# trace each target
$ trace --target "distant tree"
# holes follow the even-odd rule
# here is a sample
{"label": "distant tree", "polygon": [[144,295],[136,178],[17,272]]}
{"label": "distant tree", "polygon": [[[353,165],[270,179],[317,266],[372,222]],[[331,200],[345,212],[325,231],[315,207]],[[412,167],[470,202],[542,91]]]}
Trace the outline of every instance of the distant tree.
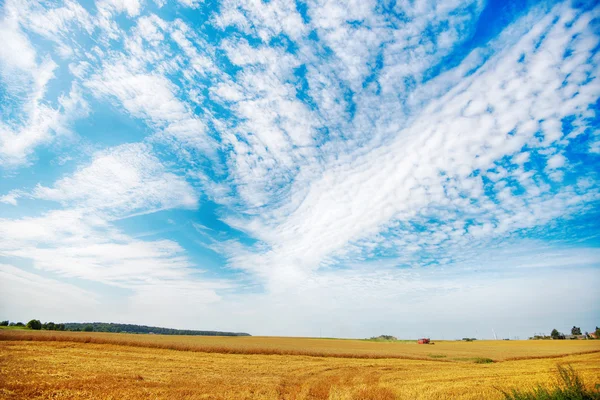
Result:
{"label": "distant tree", "polygon": [[600,339],[600,328],[598,327],[596,327],[595,331],[596,339]]}
{"label": "distant tree", "polygon": [[48,323],[44,323],[42,327],[45,330],[56,330],[56,324],[55,326],[54,322],[46,322]]}
{"label": "distant tree", "polygon": [[84,327],[83,331],[86,332],[93,332],[94,330],[94,329],[92,325],[88,325]]}
{"label": "distant tree", "polygon": [[579,327],[573,326],[573,328],[571,330],[571,334],[574,335],[581,335],[581,328]]}
{"label": "distant tree", "polygon": [[382,335],[375,337],[371,337],[370,340],[385,341],[396,341],[397,339],[397,338],[391,335]]}
{"label": "distant tree", "polygon": [[35,330],[40,330],[42,329],[42,325],[40,321],[35,319],[31,319],[27,324],[27,328]]}
{"label": "distant tree", "polygon": [[556,340],[556,339],[560,340],[565,339],[565,335],[564,334],[560,332],[555,329],[553,329],[550,336],[551,336],[551,338]]}
{"label": "distant tree", "polygon": [[0,326],[9,326],[9,321],[7,320],[3,321],[0,321]]}
{"label": "distant tree", "polygon": [[18,323],[14,324],[14,326],[24,327],[25,325],[25,324],[21,322],[16,322]]}
{"label": "distant tree", "polygon": [[65,324],[60,323],[62,324],[57,324],[56,326],[56,330],[60,331],[64,331],[65,329]]}

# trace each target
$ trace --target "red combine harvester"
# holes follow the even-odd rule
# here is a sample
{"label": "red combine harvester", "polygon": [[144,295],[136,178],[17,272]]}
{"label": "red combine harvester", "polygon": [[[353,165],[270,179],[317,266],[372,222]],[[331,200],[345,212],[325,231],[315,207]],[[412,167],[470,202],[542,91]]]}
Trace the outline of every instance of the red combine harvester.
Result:
{"label": "red combine harvester", "polygon": [[422,339],[418,339],[417,343],[420,344],[430,344],[430,339],[428,338],[420,338]]}

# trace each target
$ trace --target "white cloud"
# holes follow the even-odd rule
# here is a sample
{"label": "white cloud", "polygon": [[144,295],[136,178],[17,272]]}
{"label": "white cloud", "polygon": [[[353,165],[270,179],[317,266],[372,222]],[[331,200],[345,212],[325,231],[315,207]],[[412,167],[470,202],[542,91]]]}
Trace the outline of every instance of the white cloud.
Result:
{"label": "white cloud", "polygon": [[163,209],[180,207],[193,208],[197,206],[198,197],[193,188],[182,178],[168,171],[151,152],[151,147],[143,144],[126,144],[95,154],[92,162],[72,175],[59,180],[51,187],[38,186],[33,193],[34,198],[57,201],[63,204],[100,212],[113,218],[121,218],[134,213],[148,213]]}
{"label": "white cloud", "polygon": [[[56,64],[50,59],[46,59],[38,65],[37,55],[30,42],[19,26],[20,10],[12,4],[6,4],[3,9],[3,15],[0,24],[0,35],[6,39],[6,45],[0,51],[0,71],[2,79],[11,95],[17,98],[25,99],[22,103],[14,102],[13,106],[17,108],[23,106],[25,117],[25,123],[21,124],[15,121],[11,124],[7,118],[3,118],[0,122],[0,165],[13,165],[23,163],[37,145],[50,140],[52,129],[55,128],[58,115],[57,111],[41,104],[40,101],[44,94],[47,83],[52,78]],[[12,114],[6,110],[7,116]]]}
{"label": "white cloud", "polygon": [[135,73],[123,63],[105,65],[101,73],[93,76],[84,84],[98,96],[113,96],[135,117],[147,119],[150,124],[158,130],[157,135],[168,141],[175,140],[193,148],[201,149],[209,155],[213,148],[212,140],[206,133],[206,128],[204,123],[190,111],[189,107],[175,96],[176,87],[162,75],[149,73]]}
{"label": "white cloud", "polygon": [[555,154],[548,159],[547,163],[547,167],[550,169],[555,169],[560,168],[564,166],[567,160],[566,159],[562,154]]}
{"label": "white cloud", "polygon": [[114,227],[100,216],[80,210],[73,209],[64,211],[51,211],[39,217],[26,217],[18,219],[0,218],[0,236],[4,238],[0,244],[0,256],[31,262],[36,269],[54,273],[58,277],[77,278],[130,290],[132,294],[147,302],[147,297],[150,292],[160,293],[161,290],[173,292],[179,289],[187,293],[197,288],[198,301],[212,302],[220,298],[214,291],[231,287],[230,283],[224,280],[201,279],[201,271],[195,269],[182,248],[175,242],[168,240],[145,241],[132,238]]}
{"label": "white cloud", "polygon": [[111,220],[177,207],[192,208],[198,205],[198,195],[184,179],[168,171],[152,152],[151,145],[135,143],[114,147],[94,154],[90,164],[59,180],[49,187],[38,185],[33,192],[13,191],[2,197],[3,202],[16,204],[17,198],[22,196],[60,202],[66,209],[50,211],[38,217],[0,218],[0,256],[30,261],[36,269],[52,272],[58,276],[81,279],[118,287],[132,291],[131,308],[148,305],[150,293],[169,292],[190,293],[195,290],[199,305],[220,299],[215,290],[231,287],[229,282],[199,279],[200,274],[177,243],[169,240],[144,241],[130,237],[112,225]]}
{"label": "white cloud", "polygon": [[[403,120],[404,112],[395,93],[393,99],[375,94],[374,83],[362,88],[380,56],[385,57],[381,73],[375,70],[372,81],[380,81],[384,92],[390,88],[390,82],[403,82],[408,75],[417,79],[457,43],[468,37],[469,30],[461,28],[482,9],[479,3],[474,7],[450,1],[430,9],[414,10],[405,4],[403,13],[410,11],[411,19],[398,21],[382,16],[374,2],[346,2],[312,1],[308,3],[308,24],[302,20],[297,10],[283,8],[280,2],[258,3],[242,3],[230,1],[224,4],[217,21],[221,26],[233,25],[246,32],[256,34],[265,42],[283,31],[299,49],[291,53],[282,46],[252,45],[243,40],[224,40],[222,46],[233,63],[243,68],[233,79],[223,78],[211,89],[212,99],[225,103],[241,122],[216,124],[220,132],[233,151],[227,166],[233,178],[233,189],[249,209],[280,203],[293,180],[302,187],[320,173],[322,160],[346,156],[353,150],[364,152],[380,136],[392,132],[383,132],[377,127],[392,119]],[[419,43],[426,40],[419,35],[426,28],[431,30],[448,29],[454,33],[444,48]],[[299,99],[296,72],[297,67],[306,67],[307,91],[312,103]],[[281,30],[272,20],[272,16],[282,14],[299,22],[286,24]],[[401,74],[393,72],[395,67],[412,69]],[[319,34],[319,42],[309,37],[310,32]],[[405,98],[406,87],[395,91]],[[349,109],[354,105],[356,114],[353,121]],[[416,53],[429,46],[428,53]],[[353,92],[352,100],[348,98],[350,88]],[[428,22],[431,16],[435,17],[435,22]]]}
{"label": "white cloud", "polygon": [[252,32],[266,42],[272,37],[282,33],[287,35],[294,40],[298,39],[303,35],[307,34],[308,30],[304,23],[293,2],[276,0],[267,2],[252,1],[224,0],[221,5],[221,13],[214,18],[217,26],[225,27],[232,25],[243,31],[248,33]]}
{"label": "white cloud", "polygon": [[137,117],[149,118],[155,123],[162,126],[167,125],[170,121],[184,119],[189,113],[184,104],[177,100],[173,93],[175,89],[174,85],[160,75],[146,74],[134,74],[123,64],[117,65],[107,65],[100,75],[96,75],[85,85],[99,95],[109,95],[114,96],[121,101],[126,110]]}
{"label": "white cloud", "polygon": [[36,147],[41,144],[50,142],[53,138],[53,134],[64,129],[61,120],[63,118],[59,111],[41,103],[48,81],[53,78],[53,72],[56,65],[50,60],[46,60],[43,64],[28,72],[34,80],[29,93],[26,94],[28,98],[23,106],[25,122],[21,123],[4,120],[0,122],[0,163],[9,166],[23,164]]}
{"label": "white cloud", "polygon": [[204,0],[177,0],[178,2],[179,3],[187,7],[195,8],[199,6],[203,1]]}
{"label": "white cloud", "polygon": [[[561,83],[572,79],[562,72],[563,63],[572,63],[573,56],[547,64],[540,59],[545,53],[563,54],[572,41],[564,39],[593,34],[587,26],[578,23],[578,18],[586,18],[586,14],[577,16],[565,11],[565,5],[559,5],[529,32],[506,43],[503,50],[447,93],[423,108],[409,126],[400,130],[393,124],[381,124],[382,135],[394,138],[378,147],[346,158],[342,157],[322,166],[321,172],[310,181],[300,181],[290,194],[295,208],[273,209],[269,215],[263,209],[261,217],[227,221],[262,240],[268,251],[250,249],[232,258],[233,265],[260,274],[278,286],[319,267],[329,256],[344,257],[356,246],[360,248],[382,231],[401,238],[405,232],[400,224],[426,220],[439,214],[439,219],[446,222],[473,220],[470,228],[455,229],[445,224],[430,229],[444,228],[434,244],[440,247],[445,242],[460,248],[474,238],[481,239],[506,235],[517,230],[542,225],[553,219],[579,212],[598,197],[598,190],[583,190],[566,185],[554,194],[537,175],[544,171],[532,170],[533,178],[519,168],[503,173],[519,179],[526,191],[524,195],[513,194],[510,187],[500,185],[495,188],[496,201],[484,194],[482,177],[470,174],[474,171],[492,178],[503,169],[494,162],[519,153],[526,144],[541,151],[557,144],[562,135],[553,123],[542,123],[543,139],[539,140],[528,124],[543,121],[558,121],[567,116],[581,116],[596,99],[598,82],[595,76],[579,84],[579,95],[572,98]],[[577,54],[577,64],[569,66],[573,74],[597,64],[591,49]],[[566,162],[558,155],[549,163],[555,168]],[[376,245],[389,241],[388,237],[375,240]],[[517,61],[525,53],[525,62]],[[480,103],[476,110],[474,100]]]}
{"label": "white cloud", "polygon": [[[173,25],[171,32],[171,36],[174,41],[183,51],[188,58],[189,65],[193,71],[201,76],[205,76],[209,73],[217,73],[217,69],[213,61],[212,47],[204,40],[195,35],[193,29],[188,26],[181,20],[177,20]],[[192,84],[199,84],[198,79],[195,77],[188,77]],[[183,73],[189,75],[188,70]]]}
{"label": "white cloud", "polygon": [[[70,126],[75,119],[86,115],[88,108],[86,101],[82,98],[79,90],[76,86],[72,87],[68,95],[59,97],[60,108],[55,109],[40,103],[42,97],[44,93],[47,81],[43,81],[30,101],[25,106],[25,122],[21,124],[7,124],[0,121],[0,164],[9,167],[19,166],[28,162],[30,156],[38,146],[50,143],[59,135],[70,134]],[[41,74],[39,79],[43,79],[45,71],[37,71]],[[47,69],[48,80],[51,73]],[[51,70],[52,66],[47,67]]]}
{"label": "white cloud", "polygon": [[63,7],[58,7],[45,9],[39,4],[28,4],[29,8],[23,16],[25,20],[23,23],[31,30],[62,45],[67,46],[66,38],[73,27],[74,26],[81,27],[90,35],[94,28],[93,20],[89,13],[77,2],[66,0]]}
{"label": "white cloud", "polygon": [[160,41],[164,40],[164,36],[161,31],[165,26],[165,22],[160,19],[154,15],[149,16],[145,16],[138,18],[137,23],[137,28],[141,37],[151,43],[156,44],[160,43]]}
{"label": "white cloud", "polygon": [[[54,79],[57,65],[49,56],[39,57],[20,25],[24,24],[30,28],[35,28],[36,15],[29,12],[25,5],[9,1],[3,8],[3,16],[0,22],[0,34],[8,39],[0,52],[0,75],[8,93],[3,108],[8,108],[5,112],[5,116],[0,123],[0,165],[14,167],[27,163],[30,156],[38,146],[50,143],[59,135],[68,133],[71,122],[86,113],[87,106],[75,83],[67,95],[60,96],[58,108],[53,108],[44,101],[49,82]],[[57,12],[45,23],[47,33],[53,35],[63,29],[63,19],[74,18],[73,14],[67,17]]]}
{"label": "white cloud", "polygon": [[529,161],[530,157],[530,153],[528,152],[523,152],[518,154],[513,157],[513,162],[516,164],[522,165],[523,164],[528,161]]}
{"label": "white cloud", "polygon": [[106,9],[118,13],[125,12],[131,17],[137,16],[140,12],[141,8],[141,4],[140,0],[99,0],[96,4],[99,10]]}
{"label": "white cloud", "polygon": [[0,35],[4,38],[5,42],[0,48],[0,59],[2,63],[2,75],[5,80],[7,75],[15,70],[23,70],[28,71],[37,68],[36,56],[36,52],[26,36],[21,30],[19,26],[19,14],[18,9],[7,4],[4,6],[2,19],[0,23]]}
{"label": "white cloud", "polygon": [[74,285],[61,282],[55,279],[45,278],[39,275],[25,271],[14,266],[0,263],[0,290],[2,298],[0,305],[0,312],[5,316],[12,316],[13,320],[26,321],[34,318],[38,319],[42,315],[51,320],[66,322],[60,310],[70,309],[73,314],[79,314],[78,318],[86,318],[86,313],[93,309],[97,309],[101,304],[97,296],[93,293],[82,289]]}
{"label": "white cloud", "polygon": [[1,196],[0,197],[0,202],[7,204],[9,204],[15,206],[18,204],[18,199],[26,193],[20,190],[11,190],[10,192],[5,195]]}

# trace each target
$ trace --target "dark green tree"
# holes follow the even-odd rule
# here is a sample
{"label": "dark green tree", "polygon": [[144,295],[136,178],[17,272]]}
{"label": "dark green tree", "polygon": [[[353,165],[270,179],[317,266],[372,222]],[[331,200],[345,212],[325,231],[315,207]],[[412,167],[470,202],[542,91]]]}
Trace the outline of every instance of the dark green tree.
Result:
{"label": "dark green tree", "polygon": [[40,321],[35,319],[31,319],[27,324],[27,328],[35,330],[40,330],[42,329],[42,325]]}
{"label": "dark green tree", "polygon": [[9,321],[7,320],[3,321],[1,321],[0,324],[0,326],[9,326]]}
{"label": "dark green tree", "polygon": [[43,329],[48,330],[56,330],[56,324],[55,326],[54,322],[48,322],[43,324]]}
{"label": "dark green tree", "polygon": [[552,339],[558,339],[560,335],[560,333],[556,330],[558,329],[553,329],[551,332],[550,337],[551,335]]}
{"label": "dark green tree", "polygon": [[571,334],[574,335],[581,335],[581,328],[579,327],[573,326],[573,328],[571,330]]}
{"label": "dark green tree", "polygon": [[92,325],[88,325],[84,327],[83,331],[86,332],[93,332],[94,330]]}

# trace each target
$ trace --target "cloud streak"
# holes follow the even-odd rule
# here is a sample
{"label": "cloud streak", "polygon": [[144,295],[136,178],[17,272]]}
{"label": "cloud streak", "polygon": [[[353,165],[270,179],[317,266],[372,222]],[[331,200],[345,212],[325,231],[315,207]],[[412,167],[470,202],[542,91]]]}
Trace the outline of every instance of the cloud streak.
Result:
{"label": "cloud streak", "polygon": [[185,208],[196,208],[198,203],[198,196],[188,182],[167,170],[153,154],[150,146],[141,144],[132,144],[119,146],[95,155],[91,163],[70,176],[60,179],[51,187],[37,186],[32,194],[33,198],[56,201],[66,206],[101,213],[112,219],[124,218],[133,214],[157,212],[157,210],[180,207]]}
{"label": "cloud streak", "polygon": [[[315,269],[329,256],[347,253],[350,242],[360,247],[382,232],[391,231],[400,254],[408,252],[402,247],[424,250],[419,242],[425,239],[432,245],[468,246],[470,241],[507,235],[517,231],[543,225],[554,219],[577,213],[598,200],[598,188],[579,187],[577,182],[556,187],[548,180],[561,180],[567,158],[556,151],[568,146],[578,131],[562,132],[559,122],[568,117],[583,124],[597,97],[598,81],[592,72],[599,58],[593,51],[598,42],[586,23],[590,16],[564,12],[563,5],[559,7],[516,42],[507,44],[506,48],[446,94],[423,109],[410,125],[400,131],[386,144],[349,160],[338,160],[324,167],[322,175],[311,182],[308,190],[300,189],[304,197],[293,212],[280,216],[278,211],[249,225],[251,232],[270,246],[266,253],[234,259],[238,266],[261,270],[268,277],[276,276],[280,270],[293,280],[297,278],[291,269]],[[417,222],[425,223],[428,236],[409,243],[399,238],[415,232],[405,225]],[[546,167],[541,170],[530,164],[525,166],[504,159],[513,156],[524,161],[524,154],[537,154]],[[390,238],[379,236],[371,245],[390,245]],[[549,55],[569,53],[570,57],[549,62]],[[390,130],[396,127],[383,125],[381,129]],[[569,88],[576,84],[577,92]],[[563,16],[555,21],[553,15]],[[446,221],[442,224],[427,221]]]}

